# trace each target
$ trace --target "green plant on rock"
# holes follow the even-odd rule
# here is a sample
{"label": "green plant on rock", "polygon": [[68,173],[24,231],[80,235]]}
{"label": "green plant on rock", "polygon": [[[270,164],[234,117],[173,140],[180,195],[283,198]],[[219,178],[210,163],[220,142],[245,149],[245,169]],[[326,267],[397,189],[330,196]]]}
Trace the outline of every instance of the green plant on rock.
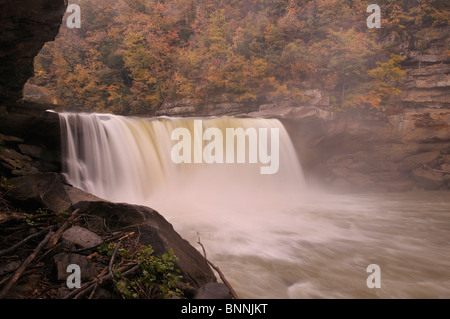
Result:
{"label": "green plant on rock", "polygon": [[[173,249],[159,257],[155,255],[152,246],[148,245],[133,252],[124,248],[119,249],[118,254],[124,261],[137,263],[139,267],[139,272],[133,278],[125,278],[119,271],[115,270],[115,276],[114,283],[117,290],[122,296],[128,299],[166,299],[175,296],[182,296],[182,291],[177,287],[182,277],[179,270],[175,266],[178,259],[174,254]],[[116,243],[103,244],[98,247],[98,252],[103,255],[112,256]]]}

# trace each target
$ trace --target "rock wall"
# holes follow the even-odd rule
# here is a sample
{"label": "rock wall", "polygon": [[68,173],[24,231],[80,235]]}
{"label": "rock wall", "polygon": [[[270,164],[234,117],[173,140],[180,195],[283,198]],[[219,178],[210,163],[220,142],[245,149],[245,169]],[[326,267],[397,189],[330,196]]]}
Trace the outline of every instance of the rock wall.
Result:
{"label": "rock wall", "polygon": [[54,39],[58,32],[65,9],[65,0],[0,0],[0,24],[2,28],[0,35],[0,103],[11,102],[15,102],[21,99],[23,86],[26,82],[33,74],[33,63],[34,59],[45,43]]}
{"label": "rock wall", "polygon": [[368,111],[356,110],[337,112],[328,107],[326,99],[319,90],[309,104],[300,105],[287,101],[280,104],[261,105],[258,112],[252,112],[250,116],[275,117],[283,121],[293,140],[306,173],[309,178],[335,190],[356,192],[373,191],[450,190],[450,65],[449,44],[450,27],[418,32],[397,45],[397,52],[405,58],[403,66],[407,75],[402,87],[402,93],[384,109]]}

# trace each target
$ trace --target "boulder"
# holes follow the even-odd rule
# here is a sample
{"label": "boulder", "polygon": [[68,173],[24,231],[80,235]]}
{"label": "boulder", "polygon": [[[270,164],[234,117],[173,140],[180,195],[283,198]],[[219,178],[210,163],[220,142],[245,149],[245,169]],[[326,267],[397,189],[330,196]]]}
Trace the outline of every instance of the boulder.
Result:
{"label": "boulder", "polygon": [[54,212],[59,212],[68,210],[72,204],[70,199],[64,189],[60,176],[55,173],[40,173],[37,174],[13,178],[8,180],[8,185],[11,189],[7,194],[7,198],[13,201],[17,201],[31,208],[39,208],[43,206],[48,209]]}
{"label": "boulder", "polygon": [[195,288],[199,288],[210,282],[216,282],[216,278],[212,271],[198,250],[193,247],[176,232],[173,227],[166,219],[153,209],[147,207],[127,204],[113,203],[102,201],[96,202],[80,202],[73,206],[76,209],[80,209],[80,213],[86,214],[85,220],[88,228],[96,232],[109,231],[133,231],[139,234],[140,242],[144,245],[152,245],[156,255],[160,256],[172,249],[179,260],[177,265],[181,272],[184,281],[190,284]]}
{"label": "boulder", "polygon": [[104,200],[96,196],[86,192],[78,188],[68,185],[64,185],[64,188],[71,201],[74,205],[80,202],[85,202],[94,201],[92,202],[100,201],[104,201]]}
{"label": "boulder", "polygon": [[85,228],[77,226],[74,226],[69,229],[65,231],[62,235],[63,240],[65,240],[82,248],[89,248],[94,247],[102,243],[103,241],[98,235],[92,232]]}
{"label": "boulder", "polygon": [[78,254],[70,253],[61,253],[54,256],[54,261],[56,269],[57,274],[57,280],[65,281],[71,273],[67,271],[67,267],[72,264],[77,264],[80,268],[81,281],[88,281],[93,279],[97,276],[99,272],[86,256]]}
{"label": "boulder", "polygon": [[38,171],[36,168],[32,167],[32,159],[28,156],[19,153],[12,149],[0,147],[0,165],[9,175],[16,176],[23,176],[37,173]]}

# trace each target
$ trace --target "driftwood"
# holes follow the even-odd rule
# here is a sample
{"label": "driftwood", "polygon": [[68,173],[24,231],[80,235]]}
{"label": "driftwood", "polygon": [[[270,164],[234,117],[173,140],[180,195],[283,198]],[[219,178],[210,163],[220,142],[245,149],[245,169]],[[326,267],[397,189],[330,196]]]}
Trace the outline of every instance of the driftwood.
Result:
{"label": "driftwood", "polygon": [[234,299],[239,299],[238,296],[234,290],[231,285],[225,277],[225,276],[220,269],[220,268],[215,265],[210,261],[207,258],[206,251],[203,245],[200,240],[200,236],[197,232],[198,238],[198,242],[197,242],[202,248],[204,256],[205,261],[218,273],[220,277],[223,282],[228,288],[229,289],[231,294]]}
{"label": "driftwood", "polygon": [[76,215],[79,211],[79,209],[73,211],[70,218],[66,220],[63,224],[57,231],[51,239],[50,244],[49,242],[50,247],[53,247],[59,240],[63,233],[72,222],[73,224]]}
{"label": "driftwood", "polygon": [[[11,277],[5,286],[0,293],[0,299],[3,299],[18,280],[29,265],[44,248],[47,247],[51,248],[58,242],[62,234],[69,225],[73,222],[75,217],[79,210],[75,210],[69,219],[65,221],[63,225],[58,229],[56,233],[51,232],[54,227],[49,227],[47,235],[45,237],[34,250],[25,260],[21,265]],[[14,246],[19,245],[19,246],[23,243],[19,243]],[[24,239],[27,240],[27,238]]]}
{"label": "driftwood", "polygon": [[2,299],[7,295],[10,290],[20,277],[28,266],[34,259],[39,253],[47,244],[51,239],[52,237],[52,233],[50,230],[45,237],[35,249],[32,254],[28,257],[16,271],[5,286],[0,293],[0,299]]}
{"label": "driftwood", "polygon": [[21,241],[10,247],[6,249],[0,251],[0,256],[2,256],[9,253],[13,251],[27,242],[32,239],[41,235],[46,232],[55,228],[55,226],[51,226],[46,228],[45,228],[38,232],[34,234],[30,235]]}

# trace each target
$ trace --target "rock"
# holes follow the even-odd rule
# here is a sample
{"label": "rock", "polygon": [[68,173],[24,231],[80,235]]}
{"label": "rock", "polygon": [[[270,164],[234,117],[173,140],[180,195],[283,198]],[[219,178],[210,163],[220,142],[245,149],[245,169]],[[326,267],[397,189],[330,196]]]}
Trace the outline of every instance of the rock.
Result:
{"label": "rock", "polygon": [[57,273],[57,280],[63,281],[67,280],[67,277],[72,273],[67,271],[67,267],[72,264],[77,264],[80,268],[81,281],[88,281],[93,279],[97,276],[99,272],[86,256],[77,254],[69,253],[61,253],[54,256],[54,262],[56,267]]}
{"label": "rock", "polygon": [[194,115],[196,110],[194,106],[177,106],[179,107],[175,107],[168,109],[158,110],[156,113],[157,116],[187,116],[191,115],[192,116]]}
{"label": "rock", "polygon": [[66,4],[64,0],[36,0],[32,1],[24,0],[17,0],[11,3],[9,1],[1,0],[0,23],[4,31],[0,34],[0,45],[1,49],[0,58],[0,100],[5,101],[18,101],[22,96],[22,92],[24,85],[33,74],[34,68],[33,66],[34,58],[39,52],[45,43],[53,40],[59,31]]}
{"label": "rock", "polygon": [[208,283],[200,288],[196,295],[193,299],[232,299],[232,295],[231,295],[230,291],[226,285],[222,283]]}
{"label": "rock", "polygon": [[41,146],[31,145],[21,144],[18,146],[22,154],[23,154],[36,158],[40,158],[44,151],[44,150]]}
{"label": "rock", "polygon": [[5,145],[14,144],[23,143],[24,141],[24,140],[18,137],[10,136],[5,135],[0,133],[0,145]]}
{"label": "rock", "polygon": [[442,171],[447,173],[450,174],[450,164],[442,164],[444,165],[440,165],[442,166],[440,167]]}
{"label": "rock", "polygon": [[64,185],[64,188],[72,203],[74,205],[80,202],[88,202],[90,201],[94,202],[99,201],[104,201],[104,200],[98,197],[84,191],[78,188],[70,186],[71,185]]}
{"label": "rock", "polygon": [[433,151],[431,152],[427,152],[414,155],[407,157],[402,161],[400,169],[402,170],[409,171],[421,166],[424,164],[428,163],[436,159],[440,156],[440,152],[438,151]]}
{"label": "rock", "polygon": [[413,176],[414,178],[420,186],[428,190],[437,190],[442,186],[444,181],[443,178],[443,174],[439,172],[437,172],[433,170],[426,170],[422,168],[417,169],[413,171]]}
{"label": "rock", "polygon": [[347,192],[351,190],[351,185],[348,181],[343,178],[336,178],[331,184],[332,188],[337,191],[340,192]]}
{"label": "rock", "polygon": [[445,174],[443,177],[444,183],[448,190],[449,188],[450,190],[450,174]]}
{"label": "rock", "polygon": [[16,176],[23,176],[38,173],[38,170],[31,165],[32,160],[29,156],[23,155],[19,153],[14,150],[8,148],[0,147],[0,164],[9,175]]}
{"label": "rock", "polygon": [[160,256],[172,249],[179,260],[177,265],[181,272],[184,281],[197,288],[211,282],[216,282],[216,278],[212,271],[198,250],[193,247],[176,232],[171,224],[166,219],[153,209],[147,207],[134,205],[113,203],[102,201],[98,202],[80,202],[73,206],[75,209],[79,208],[81,213],[85,214],[86,222],[90,229],[97,232],[106,231],[133,231],[139,234],[140,242],[145,245],[152,245],[156,255]]}
{"label": "rock", "polygon": [[7,198],[13,201],[18,201],[32,208],[39,208],[43,206],[54,212],[60,212],[68,210],[72,204],[70,199],[65,191],[61,180],[58,174],[54,173],[41,173],[37,174],[8,179],[8,185],[12,188],[7,194]]}
{"label": "rock", "polygon": [[74,226],[64,232],[62,236],[63,240],[65,240],[78,246],[81,248],[89,248],[94,247],[102,243],[103,241],[98,235],[86,229],[78,226]]}

